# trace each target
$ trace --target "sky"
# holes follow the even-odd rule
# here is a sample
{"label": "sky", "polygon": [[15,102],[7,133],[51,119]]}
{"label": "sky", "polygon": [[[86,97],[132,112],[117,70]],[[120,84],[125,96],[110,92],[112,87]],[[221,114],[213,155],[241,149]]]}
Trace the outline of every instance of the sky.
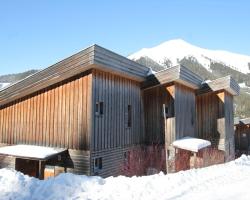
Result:
{"label": "sky", "polygon": [[250,0],[152,0],[126,0],[121,1],[115,0],[70,0],[0,0],[0,75],[21,72],[31,69],[43,69],[93,44],[98,44],[124,56],[127,56],[143,48],[156,46],[165,41],[180,38],[194,45],[210,49],[219,49],[247,55],[250,55]]}

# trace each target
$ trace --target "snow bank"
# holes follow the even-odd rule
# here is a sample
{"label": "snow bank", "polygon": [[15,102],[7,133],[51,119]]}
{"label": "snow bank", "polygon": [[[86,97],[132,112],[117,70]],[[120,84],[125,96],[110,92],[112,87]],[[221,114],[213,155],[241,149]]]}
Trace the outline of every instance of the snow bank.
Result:
{"label": "snow bank", "polygon": [[65,199],[94,199],[123,200],[144,199],[142,200],[161,199],[159,200],[168,199],[196,200],[204,199],[208,200],[221,199],[234,199],[240,200],[249,199],[250,193],[249,187],[250,183],[250,157],[242,156],[242,157],[229,163],[201,169],[195,169],[183,172],[179,172],[175,174],[165,175],[162,173],[156,175],[141,177],[135,177],[129,178],[121,176],[119,177],[111,177],[104,179],[97,177],[91,177],[69,174],[62,174],[55,178],[43,181],[25,176],[20,173],[13,170],[3,169],[0,170],[0,199],[16,199],[20,200],[29,199],[34,199],[39,200],[46,199],[50,200]]}

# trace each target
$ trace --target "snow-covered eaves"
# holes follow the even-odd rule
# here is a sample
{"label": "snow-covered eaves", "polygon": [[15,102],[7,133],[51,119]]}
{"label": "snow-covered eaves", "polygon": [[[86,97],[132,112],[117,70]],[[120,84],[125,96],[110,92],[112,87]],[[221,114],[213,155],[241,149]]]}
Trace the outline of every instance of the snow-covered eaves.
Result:
{"label": "snow-covered eaves", "polygon": [[240,91],[240,87],[238,83],[230,76],[226,76],[226,77],[219,78],[211,81],[209,82],[204,82],[200,90],[198,90],[197,94],[201,94],[209,92],[214,92],[222,90],[224,90],[228,92],[232,95],[236,96],[239,95]]}
{"label": "snow-covered eaves", "polygon": [[184,137],[184,138],[174,141],[173,144],[174,147],[177,148],[194,152],[197,152],[202,149],[207,147],[211,146],[211,142],[207,140],[197,138],[189,137]]}
{"label": "snow-covered eaves", "polygon": [[203,79],[199,76],[184,66],[182,65],[176,65],[178,66],[171,67],[164,70],[158,72],[149,76],[148,76],[147,80],[143,83],[143,88],[147,88],[156,86],[157,85],[168,84],[166,83],[177,82],[183,84],[191,88],[195,89],[199,89],[201,86]]}
{"label": "snow-covered eaves", "polygon": [[42,146],[28,145],[15,145],[11,146],[6,146],[0,147],[0,155],[8,156],[12,156],[18,158],[28,159],[35,160],[47,160],[52,157],[63,153],[67,151],[67,149],[59,148],[46,147]]}

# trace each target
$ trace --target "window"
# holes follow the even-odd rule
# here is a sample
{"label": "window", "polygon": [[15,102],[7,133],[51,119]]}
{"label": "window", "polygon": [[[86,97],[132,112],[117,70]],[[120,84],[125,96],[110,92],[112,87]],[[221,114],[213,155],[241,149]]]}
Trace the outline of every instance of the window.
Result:
{"label": "window", "polygon": [[247,136],[245,132],[244,134],[243,132],[242,137],[246,137]]}
{"label": "window", "polygon": [[95,172],[101,170],[102,168],[102,157],[98,157],[100,158],[95,158],[94,161],[94,170]]}
{"label": "window", "polygon": [[95,111],[96,115],[103,115],[104,111],[103,106],[104,108],[104,103],[102,102],[96,102]]}
{"label": "window", "polygon": [[131,105],[128,105],[128,109],[127,107],[128,111],[127,109],[128,113],[128,118],[127,123],[127,127],[131,127],[132,125],[132,109]]}

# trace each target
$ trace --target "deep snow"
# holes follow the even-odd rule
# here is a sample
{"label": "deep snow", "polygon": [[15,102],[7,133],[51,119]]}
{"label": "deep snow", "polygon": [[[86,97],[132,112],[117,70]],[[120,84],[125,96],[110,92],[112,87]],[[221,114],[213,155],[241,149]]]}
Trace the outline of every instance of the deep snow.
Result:
{"label": "deep snow", "polygon": [[34,199],[38,200],[43,199],[51,200],[64,199],[98,199],[121,200],[141,199],[145,200],[154,199],[172,199],[197,200],[234,199],[241,200],[250,198],[250,192],[249,188],[250,182],[250,156],[242,156],[241,158],[226,164],[218,165],[206,168],[186,171],[168,175],[161,173],[156,175],[141,177],[135,177],[129,178],[121,176],[119,177],[111,177],[104,179],[97,177],[91,177],[69,174],[62,174],[57,177],[42,181],[24,175],[13,170],[5,169],[0,169],[0,199]]}
{"label": "deep snow", "polygon": [[173,40],[170,40],[152,48],[144,48],[128,57],[130,59],[136,60],[142,57],[146,56],[152,59],[157,63],[162,64],[166,58],[172,62],[173,66],[178,64],[178,60],[182,60],[183,58],[194,57],[201,64],[207,69],[210,70],[210,66],[211,62],[216,62],[224,64],[238,71],[245,73],[250,73],[249,62],[250,64],[250,56],[233,53],[227,51],[217,50],[211,50],[198,47],[188,43],[181,39],[177,39]]}

